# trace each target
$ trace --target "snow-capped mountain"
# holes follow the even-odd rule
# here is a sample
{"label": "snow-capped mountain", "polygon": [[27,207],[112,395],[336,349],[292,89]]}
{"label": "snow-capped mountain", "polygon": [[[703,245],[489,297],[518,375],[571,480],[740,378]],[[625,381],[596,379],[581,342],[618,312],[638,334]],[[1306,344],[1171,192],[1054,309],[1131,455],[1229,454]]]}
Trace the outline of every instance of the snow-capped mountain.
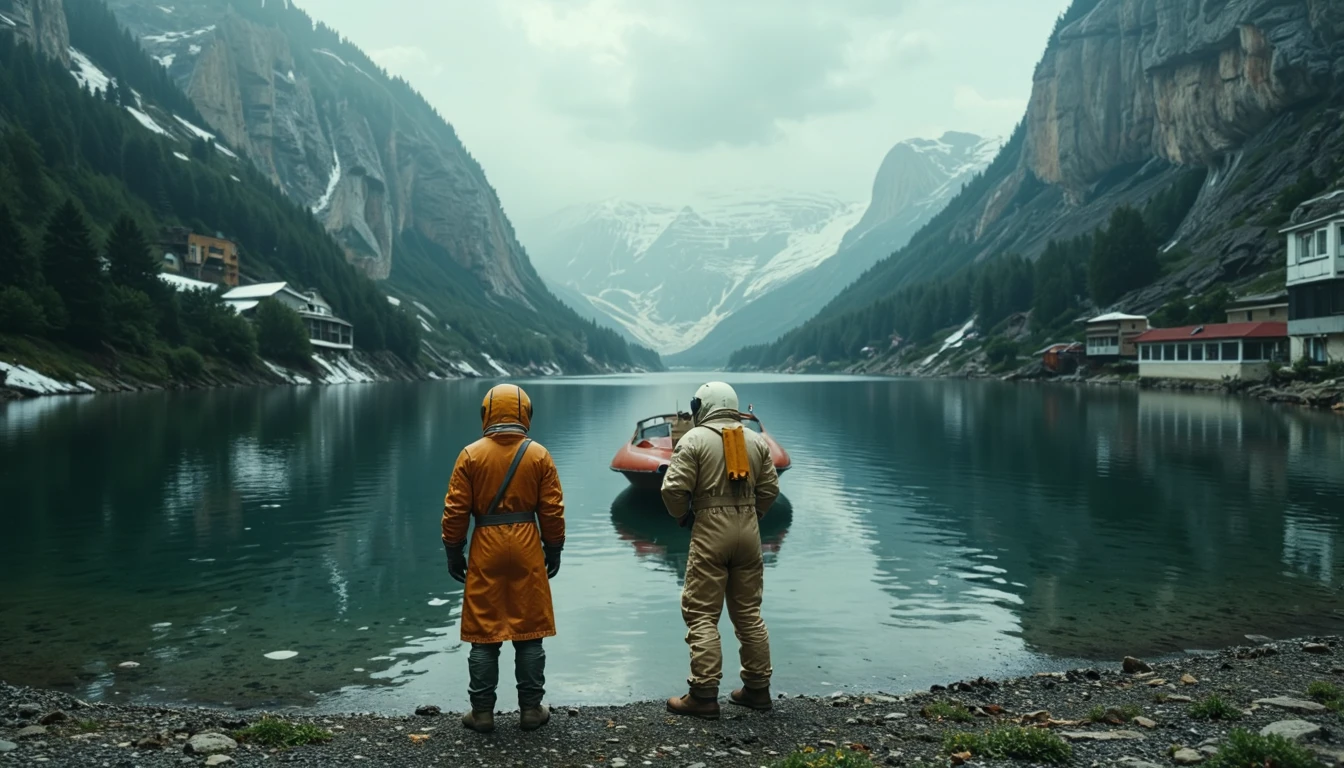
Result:
{"label": "snow-capped mountain", "polygon": [[590,303],[623,326],[633,337],[663,353],[683,350],[699,341],[721,320],[779,284],[812,269],[835,253],[846,232],[861,220],[864,206],[821,194],[775,194],[772,198],[752,191],[717,194],[681,208],[616,200],[568,208],[531,227],[531,254],[540,272],[552,281],[581,293]]}
{"label": "snow-capped mountain", "polygon": [[964,183],[990,163],[1002,142],[962,133],[946,133],[938,140],[912,139],[897,144],[880,165],[869,204],[853,203],[826,194],[732,191],[681,207],[616,200],[568,208],[526,228],[529,251],[540,272],[548,281],[580,294],[637,340],[685,365],[720,364],[737,347],[771,340],[809,318],[875,262],[905,244],[911,234],[940,211]]}

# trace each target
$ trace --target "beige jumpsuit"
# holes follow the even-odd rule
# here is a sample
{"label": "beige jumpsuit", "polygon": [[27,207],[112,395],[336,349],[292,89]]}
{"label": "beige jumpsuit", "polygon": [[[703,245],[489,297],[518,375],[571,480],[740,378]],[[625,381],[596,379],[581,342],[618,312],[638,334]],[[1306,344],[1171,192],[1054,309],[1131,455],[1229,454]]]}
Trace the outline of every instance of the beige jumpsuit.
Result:
{"label": "beige jumpsuit", "polygon": [[682,598],[682,613],[688,628],[686,639],[690,649],[691,674],[688,681],[692,694],[705,698],[716,697],[722,676],[722,653],[718,624],[725,601],[740,644],[741,679],[748,688],[768,688],[772,673],[768,632],[760,613],[763,588],[763,565],[758,522],[778,496],[778,476],[765,439],[749,429],[745,431],[751,480],[734,483],[728,480],[721,435],[714,431],[741,423],[732,412],[714,412],[678,441],[662,485],[662,496],[670,515],[680,518],[688,511],[688,501],[695,514]]}

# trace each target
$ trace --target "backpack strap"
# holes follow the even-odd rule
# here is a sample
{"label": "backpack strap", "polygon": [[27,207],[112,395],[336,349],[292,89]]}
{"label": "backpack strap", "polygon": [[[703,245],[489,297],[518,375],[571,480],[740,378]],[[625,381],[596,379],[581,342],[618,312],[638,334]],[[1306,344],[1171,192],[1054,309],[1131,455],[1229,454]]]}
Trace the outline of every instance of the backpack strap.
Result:
{"label": "backpack strap", "polygon": [[536,511],[531,511],[496,515],[495,512],[512,481],[521,462],[529,447],[534,441],[530,438],[523,441],[516,453],[506,475],[486,511],[476,516],[477,527],[484,526],[501,525],[529,521],[535,519]]}

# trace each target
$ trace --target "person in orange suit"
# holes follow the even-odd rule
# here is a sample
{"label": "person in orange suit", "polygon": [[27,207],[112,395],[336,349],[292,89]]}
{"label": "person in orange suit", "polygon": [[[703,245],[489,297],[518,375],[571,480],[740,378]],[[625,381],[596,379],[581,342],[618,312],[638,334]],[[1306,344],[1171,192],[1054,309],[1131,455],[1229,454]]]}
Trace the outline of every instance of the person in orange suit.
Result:
{"label": "person in orange suit", "polygon": [[[484,398],[481,410],[483,437],[463,449],[456,461],[444,503],[442,534],[451,577],[464,584],[461,641],[472,644],[468,664],[471,709],[462,717],[463,726],[480,733],[493,732],[499,657],[502,642],[513,642],[522,730],[535,730],[550,721],[550,709],[543,704],[545,655],[541,640],[556,634],[549,579],[558,573],[565,536],[563,493],[555,465],[547,449],[528,437],[532,414],[531,398],[517,385],[504,384],[493,387]],[[466,550],[468,523],[475,518],[469,558]]]}

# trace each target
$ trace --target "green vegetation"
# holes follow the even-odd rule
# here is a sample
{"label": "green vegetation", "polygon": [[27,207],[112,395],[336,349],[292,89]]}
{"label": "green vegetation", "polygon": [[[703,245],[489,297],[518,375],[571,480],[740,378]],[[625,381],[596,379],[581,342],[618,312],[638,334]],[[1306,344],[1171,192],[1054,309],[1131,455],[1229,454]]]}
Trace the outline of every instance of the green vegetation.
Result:
{"label": "green vegetation", "polygon": [[1224,744],[1220,746],[1218,752],[1205,764],[1206,768],[1315,768],[1320,765],[1316,756],[1308,749],[1280,736],[1263,736],[1244,729],[1233,729]]}
{"label": "green vegetation", "polygon": [[1022,760],[1050,764],[1065,764],[1072,755],[1072,748],[1053,732],[1040,728],[1007,727],[990,730],[982,734],[970,733],[951,733],[944,736],[943,751],[949,755],[969,752],[975,757]]}
{"label": "green vegetation", "polygon": [[1234,299],[1226,286],[1221,286],[1213,291],[1192,301],[1184,298],[1173,299],[1152,316],[1152,324],[1157,327],[1174,327],[1227,322],[1227,307]]}
{"label": "green vegetation", "polygon": [[804,747],[782,759],[771,764],[771,768],[871,768],[874,764],[866,753],[842,749],[827,751],[819,751],[811,747]]}
{"label": "green vegetation", "polygon": [[1116,719],[1122,724],[1142,715],[1142,709],[1135,705],[1124,705],[1120,707],[1105,708],[1101,706],[1095,706],[1089,710],[1086,717],[1088,721],[1095,723],[1108,722]]}
{"label": "green vegetation", "polygon": [[302,318],[293,310],[274,299],[265,299],[256,307],[257,331],[259,348],[263,356],[303,367],[310,367],[312,351],[309,336]]}
{"label": "green vegetation", "polygon": [[92,733],[101,730],[101,724],[94,720],[75,720],[73,723],[74,727],[81,733]]}
{"label": "green vegetation", "polygon": [[1344,691],[1332,683],[1324,681],[1315,681],[1308,686],[1307,693],[1310,698],[1337,712],[1344,710]]}
{"label": "green vegetation", "polygon": [[1238,719],[1243,715],[1239,709],[1216,694],[1212,694],[1204,699],[1193,704],[1188,709],[1188,714],[1191,718],[1203,720],[1221,720],[1225,721]]}
{"label": "green vegetation", "polygon": [[233,737],[240,742],[245,742],[273,748],[287,748],[326,742],[332,738],[332,733],[308,723],[293,723],[269,717],[265,717],[247,728],[233,732]]}
{"label": "green vegetation", "polygon": [[1133,208],[1121,207],[1113,211],[1107,229],[1097,232],[1089,268],[1089,286],[1093,300],[1100,306],[1109,305],[1127,292],[1148,284],[1158,276],[1157,245],[1141,214]]}
{"label": "green vegetation", "polygon": [[936,720],[944,720],[954,722],[969,722],[974,720],[974,715],[958,702],[937,701],[922,708],[920,714],[927,719]]}

